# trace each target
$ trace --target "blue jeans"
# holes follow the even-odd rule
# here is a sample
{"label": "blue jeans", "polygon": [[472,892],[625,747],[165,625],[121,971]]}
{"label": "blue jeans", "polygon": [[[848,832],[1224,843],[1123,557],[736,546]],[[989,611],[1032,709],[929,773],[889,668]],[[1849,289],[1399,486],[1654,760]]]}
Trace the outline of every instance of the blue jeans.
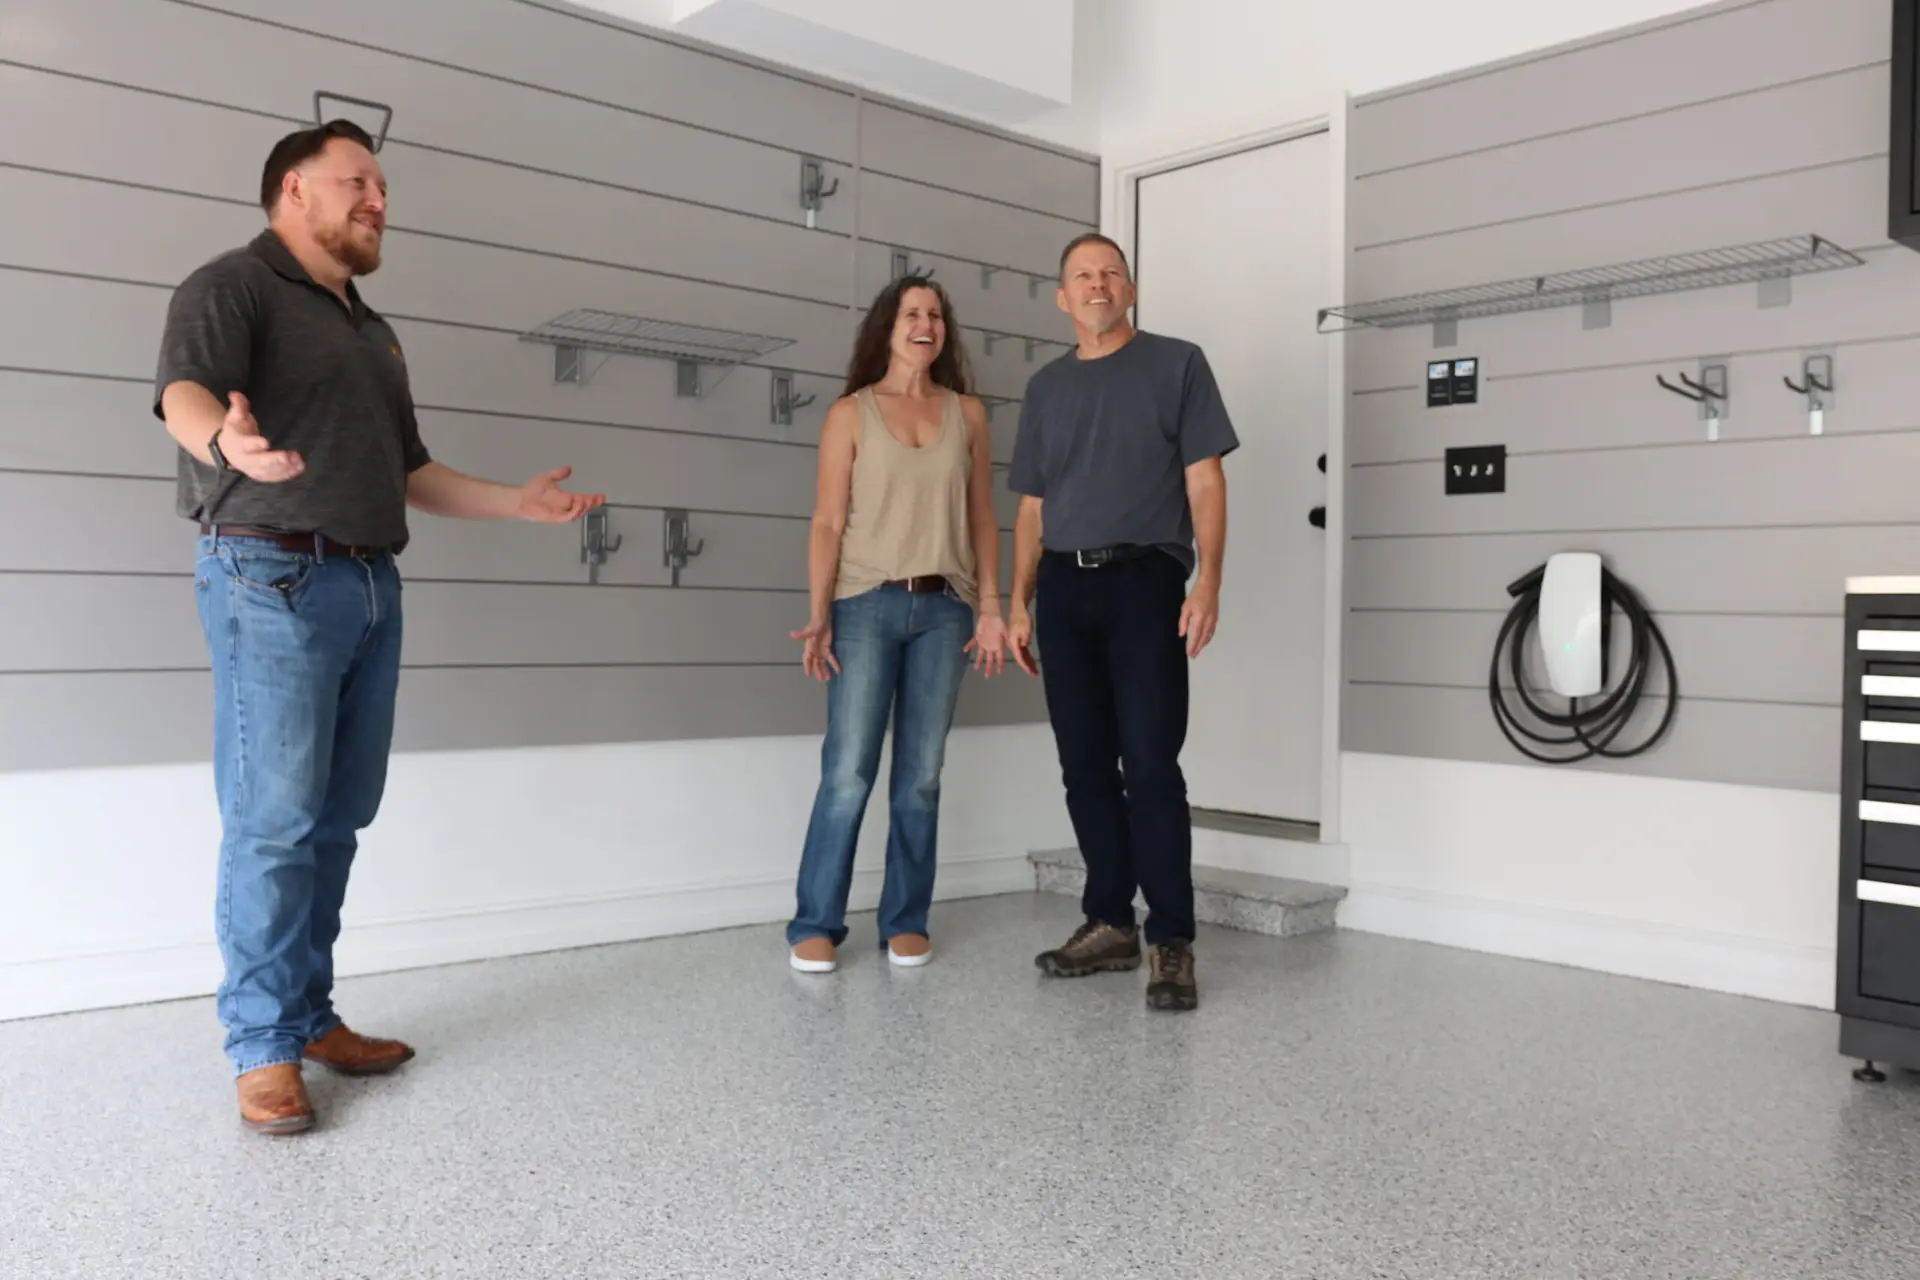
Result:
{"label": "blue jeans", "polygon": [[331,1002],[334,945],[359,832],[374,820],[384,790],[400,666],[402,632],[400,579],[392,557],[364,560],[286,550],[267,540],[201,536],[197,545],[195,593],[214,675],[214,778],[223,831],[216,891],[215,930],[226,971],[215,1006],[226,1033],[225,1051],[236,1074],[275,1064],[298,1063],[306,1045],[340,1024]]}
{"label": "blue jeans", "polygon": [[847,937],[845,917],[857,841],[877,771],[890,712],[894,720],[889,835],[878,921],[880,942],[902,934],[925,934],[935,881],[940,782],[946,741],[967,662],[965,649],[974,628],[974,612],[953,593],[914,595],[899,587],[884,586],[832,605],[833,653],[841,668],[828,687],[828,726],[822,750],[822,775],[805,840],[797,884],[797,911],[787,930],[789,945],[821,935],[838,945]]}

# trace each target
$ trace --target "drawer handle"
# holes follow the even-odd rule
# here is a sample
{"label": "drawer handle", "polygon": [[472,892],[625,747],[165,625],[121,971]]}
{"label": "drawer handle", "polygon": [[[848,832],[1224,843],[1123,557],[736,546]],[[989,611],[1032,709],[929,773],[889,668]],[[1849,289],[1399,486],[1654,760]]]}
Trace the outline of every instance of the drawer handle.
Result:
{"label": "drawer handle", "polygon": [[1861,820],[1866,821],[1920,827],[1920,805],[1914,805],[1880,801],[1863,800],[1859,804],[1858,814]]}
{"label": "drawer handle", "polygon": [[1863,630],[1857,633],[1857,649],[1864,651],[1920,653],[1920,630]]}
{"label": "drawer handle", "polygon": [[1862,879],[1857,882],[1856,895],[1859,901],[1920,908],[1920,886]]}
{"label": "drawer handle", "polygon": [[1860,728],[1861,741],[1868,742],[1920,745],[1920,723],[1876,721],[1862,721]]}
{"label": "drawer handle", "polygon": [[1862,678],[1862,693],[1868,696],[1878,696],[1912,698],[1920,698],[1920,678],[1869,675]]}

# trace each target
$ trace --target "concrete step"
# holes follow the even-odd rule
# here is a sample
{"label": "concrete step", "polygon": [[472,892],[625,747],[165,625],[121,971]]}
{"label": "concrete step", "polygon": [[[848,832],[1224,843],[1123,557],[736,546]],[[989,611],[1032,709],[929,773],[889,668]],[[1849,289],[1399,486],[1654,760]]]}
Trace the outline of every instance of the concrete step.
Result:
{"label": "concrete step", "polygon": [[[1194,868],[1196,920],[1200,923],[1275,936],[1294,936],[1333,929],[1337,908],[1348,892],[1344,887],[1278,877],[1201,867]],[[1079,897],[1085,886],[1085,868],[1077,848],[1031,853],[1037,890]],[[1144,913],[1144,902],[1136,897],[1136,909]]]}

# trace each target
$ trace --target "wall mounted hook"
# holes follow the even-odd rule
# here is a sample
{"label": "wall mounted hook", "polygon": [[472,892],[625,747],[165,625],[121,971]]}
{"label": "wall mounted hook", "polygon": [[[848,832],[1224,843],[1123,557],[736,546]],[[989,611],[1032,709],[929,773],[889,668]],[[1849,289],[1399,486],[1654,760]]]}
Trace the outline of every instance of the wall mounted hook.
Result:
{"label": "wall mounted hook", "polygon": [[1790,377],[1783,377],[1783,382],[1791,391],[1806,397],[1809,434],[1820,435],[1824,433],[1824,414],[1832,405],[1834,385],[1833,356],[1828,353],[1816,353],[1805,356],[1802,381],[1796,384]]}
{"label": "wall mounted hook", "polygon": [[381,113],[382,119],[377,131],[369,130],[373,135],[373,151],[377,154],[383,148],[393,116],[392,106],[382,103],[353,97],[324,90],[317,90],[314,95],[315,125],[324,125],[330,119],[324,104],[328,101],[366,108]]}
{"label": "wall mounted hook", "polygon": [[610,531],[610,515],[604,504],[588,512],[581,520],[581,560],[589,567],[588,583],[598,584],[600,566],[605,564],[610,554],[619,550],[623,542],[623,536]]}
{"label": "wall mounted hook", "polygon": [[1675,386],[1662,375],[1656,374],[1656,383],[1665,390],[1700,404],[1699,417],[1707,423],[1707,437],[1709,441],[1718,441],[1721,426],[1728,416],[1728,366],[1722,361],[1702,361],[1697,380],[1684,373],[1676,374],[1683,386]]}
{"label": "wall mounted hook", "polygon": [[824,199],[836,194],[840,185],[837,176],[829,183],[826,178],[823,160],[811,157],[801,157],[800,204],[806,215],[806,224],[810,230],[817,226],[817,217]]}
{"label": "wall mounted hook", "polygon": [[701,554],[704,548],[704,539],[691,540],[689,536],[689,515],[685,510],[671,509],[664,512],[663,544],[663,564],[671,570],[671,586],[680,586],[680,575],[691,559]]}

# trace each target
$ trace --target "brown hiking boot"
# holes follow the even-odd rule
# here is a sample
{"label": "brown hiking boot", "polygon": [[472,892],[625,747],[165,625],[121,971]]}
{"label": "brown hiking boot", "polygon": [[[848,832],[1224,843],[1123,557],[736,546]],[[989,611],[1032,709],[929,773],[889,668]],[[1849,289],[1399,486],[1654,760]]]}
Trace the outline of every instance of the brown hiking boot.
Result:
{"label": "brown hiking boot", "polygon": [[1146,998],[1149,1009],[1168,1011],[1187,1011],[1197,1008],[1198,1000],[1194,958],[1191,943],[1176,941],[1162,944],[1154,948]]}
{"label": "brown hiking boot", "polygon": [[244,1127],[254,1132],[272,1135],[285,1135],[303,1132],[313,1127],[315,1120],[299,1064],[279,1064],[253,1070],[240,1075],[236,1082],[239,1108]]}
{"label": "brown hiking boot", "polygon": [[1052,977],[1080,977],[1107,971],[1130,971],[1139,968],[1142,957],[1137,927],[1121,928],[1107,923],[1088,920],[1078,928],[1062,947],[1036,955],[1036,966]]}

